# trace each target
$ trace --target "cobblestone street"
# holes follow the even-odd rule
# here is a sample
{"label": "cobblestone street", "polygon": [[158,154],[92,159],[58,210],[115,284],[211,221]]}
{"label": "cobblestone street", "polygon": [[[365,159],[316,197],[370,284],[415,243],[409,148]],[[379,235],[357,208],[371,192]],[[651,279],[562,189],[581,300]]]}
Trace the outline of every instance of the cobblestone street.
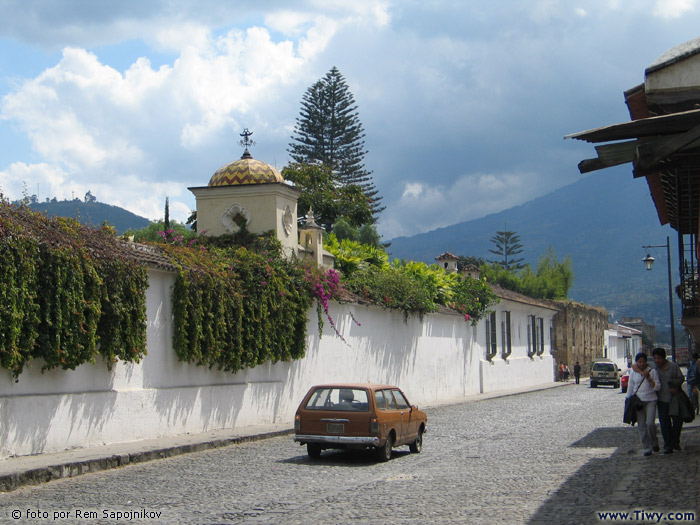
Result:
{"label": "cobblestone street", "polygon": [[[0,495],[0,520],[10,522],[58,522],[97,523],[342,523],[352,521],[359,523],[605,523],[596,516],[598,511],[691,512],[700,515],[699,463],[700,443],[697,421],[686,427],[682,439],[683,451],[667,456],[656,454],[646,459],[640,455],[637,430],[621,424],[623,399],[619,389],[597,388],[574,384],[560,388],[428,409],[429,423],[422,454],[410,454],[406,446],[396,450],[388,463],[378,463],[368,454],[325,451],[320,460],[309,460],[304,449],[287,436],[176,457],[29,487]],[[134,511],[130,519],[110,513]],[[640,523],[658,522],[639,519]]]}

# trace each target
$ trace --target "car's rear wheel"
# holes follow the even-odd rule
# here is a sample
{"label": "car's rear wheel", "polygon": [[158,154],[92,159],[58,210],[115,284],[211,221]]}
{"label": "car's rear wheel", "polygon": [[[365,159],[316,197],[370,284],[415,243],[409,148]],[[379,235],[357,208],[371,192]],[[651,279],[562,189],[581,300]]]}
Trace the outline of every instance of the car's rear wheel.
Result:
{"label": "car's rear wheel", "polygon": [[590,386],[591,388],[595,388],[597,387],[597,383],[593,381],[591,381]]}
{"label": "car's rear wheel", "polygon": [[415,441],[409,444],[409,448],[411,453],[419,453],[422,451],[423,441],[423,431],[422,427],[419,431]]}
{"label": "car's rear wheel", "polygon": [[319,458],[321,455],[322,450],[320,446],[318,444],[314,443],[307,443],[307,453],[310,458],[315,459]]}
{"label": "car's rear wheel", "polygon": [[394,440],[393,439],[393,435],[390,433],[385,442],[384,446],[377,449],[377,456],[379,460],[384,462],[389,460],[391,458]]}

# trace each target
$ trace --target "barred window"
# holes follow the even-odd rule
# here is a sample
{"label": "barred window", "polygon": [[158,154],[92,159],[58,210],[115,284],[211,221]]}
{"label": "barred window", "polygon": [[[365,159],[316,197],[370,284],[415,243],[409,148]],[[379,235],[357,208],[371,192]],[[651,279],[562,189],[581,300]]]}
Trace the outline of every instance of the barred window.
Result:
{"label": "barred window", "polygon": [[502,353],[504,359],[510,355],[512,351],[511,330],[511,320],[510,311],[504,311],[500,313],[502,318],[501,323],[502,347]]}
{"label": "barred window", "polygon": [[497,340],[496,317],[496,312],[491,312],[487,318],[485,323],[486,329],[486,348],[488,356],[494,356],[497,352]]}
{"label": "barred window", "polygon": [[536,318],[533,314],[528,316],[527,331],[527,335],[528,355],[531,357],[537,353],[536,324]]}

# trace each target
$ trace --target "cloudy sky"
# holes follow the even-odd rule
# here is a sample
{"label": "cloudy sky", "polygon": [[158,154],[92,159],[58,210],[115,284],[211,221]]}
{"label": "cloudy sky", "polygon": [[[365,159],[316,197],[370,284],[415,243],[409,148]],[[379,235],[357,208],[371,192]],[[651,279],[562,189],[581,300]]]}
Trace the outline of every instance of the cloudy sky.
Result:
{"label": "cloudy sky", "polygon": [[643,81],[644,69],[668,49],[700,35],[700,0],[297,0],[196,0],[0,0],[0,192],[12,200],[36,193],[39,199],[83,197],[88,190],[100,201],[121,206],[150,219],[161,218],[166,195],[170,198],[171,216],[183,222],[195,205],[187,186],[204,186],[219,167],[240,157],[239,134],[246,126],[254,132],[253,156],[281,168],[289,162],[287,150],[304,91],[334,66],[339,68],[354,95],[366,134],[366,167],[371,170],[386,207],[377,226],[385,239],[431,230],[512,207],[578,179],[577,162],[595,154],[591,145],[563,139],[565,134],[629,119],[621,93]]}

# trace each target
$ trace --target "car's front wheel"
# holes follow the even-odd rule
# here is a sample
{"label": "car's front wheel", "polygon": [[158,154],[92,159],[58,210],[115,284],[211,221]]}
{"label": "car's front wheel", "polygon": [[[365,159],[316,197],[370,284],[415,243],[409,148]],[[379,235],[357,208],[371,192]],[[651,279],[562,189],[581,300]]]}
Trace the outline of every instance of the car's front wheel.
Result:
{"label": "car's front wheel", "polygon": [[315,459],[319,458],[321,455],[322,450],[320,446],[321,445],[319,445],[315,443],[307,443],[307,453],[310,458]]}
{"label": "car's front wheel", "polygon": [[377,449],[377,456],[379,460],[384,462],[389,460],[392,454],[393,444],[394,443],[392,433],[387,438],[385,442],[384,446]]}
{"label": "car's front wheel", "polygon": [[411,453],[419,453],[422,451],[423,441],[423,432],[422,427],[419,431],[415,441],[409,444],[409,448]]}

